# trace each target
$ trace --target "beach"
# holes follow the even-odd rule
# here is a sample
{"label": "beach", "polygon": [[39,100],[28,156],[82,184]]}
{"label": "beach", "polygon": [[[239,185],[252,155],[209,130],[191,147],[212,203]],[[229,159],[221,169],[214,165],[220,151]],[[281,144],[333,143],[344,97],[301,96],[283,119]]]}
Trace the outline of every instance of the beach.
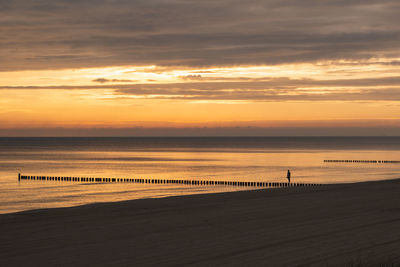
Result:
{"label": "beach", "polygon": [[388,263],[400,264],[400,180],[329,185],[319,187],[289,188],[278,188],[272,189],[136,200],[111,203],[102,203],[66,208],[36,210],[0,215],[1,242],[0,259],[1,266],[164,266],[330,266],[345,265],[352,266]]}

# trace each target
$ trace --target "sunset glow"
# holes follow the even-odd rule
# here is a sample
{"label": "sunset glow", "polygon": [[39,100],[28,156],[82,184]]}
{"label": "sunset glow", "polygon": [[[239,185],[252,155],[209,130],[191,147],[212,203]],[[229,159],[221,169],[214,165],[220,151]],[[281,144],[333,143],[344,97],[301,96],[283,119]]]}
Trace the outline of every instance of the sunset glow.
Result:
{"label": "sunset glow", "polygon": [[[290,11],[274,1],[265,6],[257,3],[258,9],[251,8],[250,2],[241,10],[231,6],[219,16],[212,13],[207,14],[215,27],[208,27],[210,22],[201,16],[207,9],[205,4],[192,3],[199,8],[194,18],[205,24],[201,26],[185,17],[169,18],[168,12],[174,9],[183,10],[189,7],[177,0],[152,11],[165,17],[165,21],[148,21],[144,18],[135,17],[151,28],[147,30],[122,28],[131,24],[130,17],[146,9],[146,5],[123,2],[118,6],[105,1],[93,13],[103,14],[102,8],[108,9],[106,21],[113,21],[112,15],[118,14],[123,19],[115,21],[117,29],[101,20],[97,23],[97,17],[89,16],[79,27],[71,22],[65,22],[63,18],[73,18],[78,15],[67,10],[73,3],[48,1],[40,11],[25,12],[22,6],[15,3],[4,6],[8,16],[1,16],[2,29],[6,37],[0,42],[2,61],[0,72],[0,129],[19,129],[60,127],[67,128],[188,127],[344,127],[398,127],[397,119],[400,115],[399,95],[400,81],[400,56],[397,50],[399,28],[390,23],[394,1],[380,6],[348,3],[349,13],[342,12],[333,5],[329,12],[318,5],[308,9],[299,6],[297,17],[286,17],[286,28],[281,28],[279,34],[273,26],[284,22],[277,15],[289,15]],[[305,24],[307,16],[325,12],[326,18],[316,17],[322,24],[307,28],[310,32],[303,34],[296,24]],[[63,36],[55,32],[50,22],[53,18],[55,24],[66,29]],[[227,23],[233,14],[243,19],[237,23]],[[352,13],[359,17],[359,28],[352,24]],[[372,10],[379,21],[369,21]],[[48,19],[36,17],[39,14],[52,14]],[[342,18],[341,22],[329,21],[336,15]],[[263,25],[249,32],[250,25]],[[133,8],[131,13],[124,11],[127,6]],[[188,33],[196,28],[198,35]],[[82,4],[82,11],[90,7]],[[30,26],[24,25],[29,20]]]}

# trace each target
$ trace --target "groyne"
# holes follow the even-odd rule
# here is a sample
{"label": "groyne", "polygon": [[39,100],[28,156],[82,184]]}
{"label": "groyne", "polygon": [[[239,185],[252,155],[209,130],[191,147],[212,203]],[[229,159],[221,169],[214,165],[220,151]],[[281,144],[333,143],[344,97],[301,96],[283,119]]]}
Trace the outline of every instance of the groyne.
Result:
{"label": "groyne", "polygon": [[392,160],[324,160],[324,163],[400,163],[400,161]]}
{"label": "groyne", "polygon": [[152,184],[177,184],[199,186],[228,186],[251,187],[301,187],[320,186],[323,184],[309,183],[298,183],[276,182],[272,182],[241,181],[204,179],[170,179],[138,178],[104,178],[86,177],[52,176],[40,176],[24,175],[18,174],[18,180],[47,181],[72,182],[95,183],[129,183]]}

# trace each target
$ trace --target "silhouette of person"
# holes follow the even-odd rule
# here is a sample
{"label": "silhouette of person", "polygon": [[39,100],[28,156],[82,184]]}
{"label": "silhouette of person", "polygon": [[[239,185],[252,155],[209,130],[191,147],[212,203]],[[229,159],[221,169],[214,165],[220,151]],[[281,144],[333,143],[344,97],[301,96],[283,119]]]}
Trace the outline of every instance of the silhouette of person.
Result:
{"label": "silhouette of person", "polygon": [[290,183],[291,173],[289,169],[287,172],[287,175],[288,183]]}

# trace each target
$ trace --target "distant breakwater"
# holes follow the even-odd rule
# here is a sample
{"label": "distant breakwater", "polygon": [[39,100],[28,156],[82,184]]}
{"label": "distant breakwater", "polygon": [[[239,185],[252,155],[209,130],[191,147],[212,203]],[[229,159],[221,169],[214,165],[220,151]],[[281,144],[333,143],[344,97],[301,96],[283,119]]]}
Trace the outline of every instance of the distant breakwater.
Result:
{"label": "distant breakwater", "polygon": [[399,164],[400,162],[400,161],[388,160],[324,160],[325,163],[395,163]]}
{"label": "distant breakwater", "polygon": [[230,181],[212,180],[180,179],[155,179],[133,178],[105,178],[83,177],[75,177],[53,176],[30,176],[18,174],[18,180],[52,181],[69,182],[99,183],[130,183],[153,184],[178,184],[187,185],[202,186],[206,185],[211,186],[227,186],[250,187],[261,187],[265,188],[272,187],[301,187],[320,186],[323,184],[307,183],[298,183],[276,182],[264,182],[242,181]]}

